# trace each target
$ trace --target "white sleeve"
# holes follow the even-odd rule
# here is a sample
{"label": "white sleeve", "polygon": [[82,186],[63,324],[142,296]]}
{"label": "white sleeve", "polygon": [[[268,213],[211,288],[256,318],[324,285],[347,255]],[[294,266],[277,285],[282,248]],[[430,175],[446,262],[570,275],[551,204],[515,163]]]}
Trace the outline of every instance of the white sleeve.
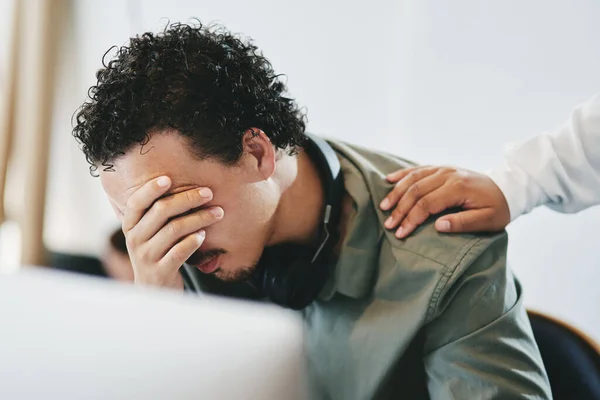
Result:
{"label": "white sleeve", "polygon": [[512,220],[540,205],[545,205],[560,212],[569,213],[577,212],[593,205],[600,204],[600,94],[590,101],[574,110],[568,122],[555,132],[537,136],[525,142],[508,146],[504,165],[488,174],[500,188],[507,200]]}

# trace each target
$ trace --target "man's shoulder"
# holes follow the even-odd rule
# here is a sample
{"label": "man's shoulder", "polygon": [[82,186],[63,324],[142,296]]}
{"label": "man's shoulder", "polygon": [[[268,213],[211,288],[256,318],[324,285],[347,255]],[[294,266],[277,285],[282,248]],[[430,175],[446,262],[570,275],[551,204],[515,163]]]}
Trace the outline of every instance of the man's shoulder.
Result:
{"label": "man's shoulder", "polygon": [[[374,290],[384,297],[404,293],[413,292],[419,288],[441,294],[466,274],[470,273],[469,268],[479,257],[489,257],[489,269],[505,264],[507,237],[505,232],[494,234],[441,234],[435,229],[434,224],[439,215],[432,217],[416,229],[408,238],[401,240],[395,237],[394,232],[384,228],[384,223],[391,213],[380,210],[379,204],[394,186],[384,178],[388,173],[415,165],[410,161],[381,151],[371,150],[339,141],[327,139],[338,155],[342,168],[346,190],[354,200],[355,216],[339,261],[338,272],[344,279],[338,279],[338,289],[345,294],[365,294]],[[341,281],[350,281],[349,285],[341,285]]]}
{"label": "man's shoulder", "polygon": [[[409,254],[429,260],[445,268],[455,269],[459,265],[467,264],[470,259],[480,254],[495,243],[507,243],[507,237],[505,232],[493,234],[444,234],[437,231],[434,226],[435,220],[443,214],[433,216],[426,221],[410,236],[402,241],[394,237],[394,231],[385,230],[382,225],[390,214],[381,210],[378,205],[394,186],[384,178],[387,173],[416,165],[414,162],[382,151],[374,150],[332,139],[326,139],[343,160],[342,164],[346,171],[353,174],[360,174],[369,192],[371,206],[374,210],[383,234],[382,246],[388,244],[399,266],[403,265]],[[458,211],[448,210],[444,214]]]}
{"label": "man's shoulder", "polygon": [[384,151],[372,149],[358,145],[352,144],[339,140],[326,137],[325,138],[339,156],[343,157],[354,164],[360,169],[373,169],[385,174],[403,168],[408,168],[417,165],[415,162]]}
{"label": "man's shoulder", "polygon": [[462,283],[477,276],[483,278],[474,280],[484,288],[488,283],[489,277],[504,275],[506,267],[507,236],[505,232],[490,234],[445,234],[437,232],[434,226],[435,216],[422,225],[406,239],[400,240],[395,237],[393,232],[385,231],[380,246],[380,255],[378,265],[378,271],[373,288],[375,297],[404,299],[416,297],[422,300],[418,302],[425,323],[431,321],[446,306]]}
{"label": "man's shoulder", "polygon": [[400,267],[409,254],[426,259],[438,265],[449,272],[453,272],[460,267],[466,267],[475,259],[480,256],[488,249],[493,246],[506,248],[508,240],[506,232],[492,233],[455,234],[441,233],[435,229],[435,221],[441,216],[458,210],[451,210],[431,217],[421,225],[408,237],[402,240],[396,238],[393,231],[386,231],[384,241],[390,248]]}

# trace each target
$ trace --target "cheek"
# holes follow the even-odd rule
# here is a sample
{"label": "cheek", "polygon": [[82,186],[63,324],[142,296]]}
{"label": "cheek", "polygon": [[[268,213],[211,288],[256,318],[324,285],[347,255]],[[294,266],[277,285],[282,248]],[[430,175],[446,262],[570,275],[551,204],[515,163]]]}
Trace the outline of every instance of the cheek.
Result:
{"label": "cheek", "polygon": [[215,197],[214,204],[223,207],[225,214],[224,219],[216,223],[207,230],[207,240],[209,239],[208,233],[212,232],[212,235],[215,240],[219,240],[223,247],[227,245],[235,247],[244,247],[262,245],[266,242],[271,227],[273,216],[277,206],[276,202],[268,192],[252,187],[248,187],[244,190],[240,190],[230,196],[221,198]]}

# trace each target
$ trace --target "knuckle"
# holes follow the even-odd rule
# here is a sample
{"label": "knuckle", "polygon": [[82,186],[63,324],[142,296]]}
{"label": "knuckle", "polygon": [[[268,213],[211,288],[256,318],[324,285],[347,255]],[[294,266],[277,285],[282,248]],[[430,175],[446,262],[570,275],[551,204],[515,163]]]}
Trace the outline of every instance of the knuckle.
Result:
{"label": "knuckle", "polygon": [[181,248],[175,248],[172,250],[171,257],[172,261],[179,264],[179,263],[183,264],[185,261],[187,257],[186,256],[186,252]]}
{"label": "knuckle", "polygon": [[190,223],[194,225],[195,228],[200,228],[208,225],[212,223],[215,218],[212,213],[211,213],[207,210],[201,210],[190,215]]}
{"label": "knuckle", "polygon": [[430,214],[436,214],[440,213],[446,209],[446,205],[438,198],[434,198],[428,202],[428,210]]}
{"label": "knuckle", "polygon": [[193,191],[189,190],[185,192],[185,194],[187,202],[191,204],[195,204],[197,201],[197,196],[193,193],[197,193],[197,191]]}
{"label": "knuckle", "polygon": [[199,210],[201,211],[197,211],[190,215],[191,220],[192,220],[195,225],[207,223],[211,219],[212,215],[211,213],[206,210]]}
{"label": "knuckle", "polygon": [[416,214],[409,214],[406,219],[405,221],[406,221],[403,225],[404,228],[407,229],[413,226],[418,225],[418,218],[414,215]]}
{"label": "knuckle", "polygon": [[413,183],[408,189],[406,193],[411,197],[415,199],[419,197],[420,189],[420,187],[418,183]]}
{"label": "knuckle", "polygon": [[149,249],[145,248],[138,249],[137,259],[144,263],[148,263],[150,261],[150,257],[151,258]]}
{"label": "knuckle", "polygon": [[128,249],[137,247],[138,243],[138,240],[136,235],[132,232],[131,232],[127,235],[126,236],[126,245]]}
{"label": "knuckle", "polygon": [[472,184],[473,180],[473,179],[471,176],[467,175],[461,175],[460,178],[460,180],[464,186],[464,187],[468,187]]}
{"label": "knuckle", "polygon": [[134,196],[132,196],[127,200],[126,204],[126,208],[130,210],[138,210],[139,206],[137,201],[135,200]]}
{"label": "knuckle", "polygon": [[407,174],[407,178],[411,180],[412,181],[418,180],[419,176],[420,169],[416,169]]}
{"label": "knuckle", "polygon": [[463,180],[465,179],[454,179],[452,182],[452,186],[457,190],[462,191],[466,189],[466,182]]}
{"label": "knuckle", "polygon": [[427,217],[427,213],[419,212],[410,212],[406,219],[407,221],[409,226],[416,226],[423,222],[426,218]]}
{"label": "knuckle", "polygon": [[417,210],[419,210],[422,212],[429,212],[430,204],[428,200],[424,197],[417,201],[416,206]]}
{"label": "knuckle", "polygon": [[166,225],[167,231],[168,234],[173,236],[178,234],[177,233],[180,231],[181,227],[181,223],[179,220],[175,219],[176,220],[171,221]]}
{"label": "knuckle", "polygon": [[160,215],[164,214],[167,208],[167,205],[165,201],[163,200],[158,200],[160,201],[155,202],[153,206],[152,207],[155,213]]}
{"label": "knuckle", "polygon": [[410,212],[406,217],[402,225],[404,229],[408,229],[414,226],[418,225],[419,221],[418,222],[417,214],[413,212]]}

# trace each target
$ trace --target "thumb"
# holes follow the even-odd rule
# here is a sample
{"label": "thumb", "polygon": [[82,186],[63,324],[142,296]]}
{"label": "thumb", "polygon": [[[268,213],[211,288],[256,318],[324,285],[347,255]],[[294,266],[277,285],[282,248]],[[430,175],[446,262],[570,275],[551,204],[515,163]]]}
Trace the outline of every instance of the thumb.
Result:
{"label": "thumb", "polygon": [[438,219],[435,224],[436,229],[440,232],[459,233],[474,232],[495,231],[499,230],[494,221],[494,210],[487,208],[485,209],[469,210],[443,216]]}

